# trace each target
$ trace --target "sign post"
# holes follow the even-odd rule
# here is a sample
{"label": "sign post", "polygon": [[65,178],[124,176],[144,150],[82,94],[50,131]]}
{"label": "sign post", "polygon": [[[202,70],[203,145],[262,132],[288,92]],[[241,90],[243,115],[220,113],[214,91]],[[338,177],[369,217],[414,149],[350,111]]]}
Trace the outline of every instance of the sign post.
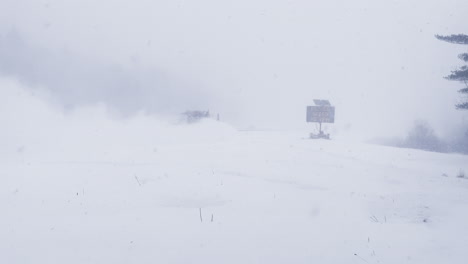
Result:
{"label": "sign post", "polygon": [[309,138],[324,138],[329,139],[329,134],[325,134],[322,130],[322,123],[334,123],[335,113],[335,107],[330,104],[328,100],[320,100],[314,99],[314,104],[316,105],[311,106],[307,106],[306,117],[306,122],[312,122],[319,123],[319,134],[317,135],[311,133]]}

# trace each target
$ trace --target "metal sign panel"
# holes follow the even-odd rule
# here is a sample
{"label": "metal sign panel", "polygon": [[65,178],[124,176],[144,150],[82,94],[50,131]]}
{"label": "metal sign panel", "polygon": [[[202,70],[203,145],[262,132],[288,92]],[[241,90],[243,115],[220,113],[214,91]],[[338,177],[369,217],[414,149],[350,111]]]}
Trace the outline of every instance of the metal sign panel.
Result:
{"label": "metal sign panel", "polygon": [[315,106],[307,106],[307,122],[328,123],[334,123],[335,113],[335,107],[328,105],[319,105]]}
{"label": "metal sign panel", "polygon": [[318,106],[331,106],[330,102],[328,100],[314,99],[313,100],[315,105]]}

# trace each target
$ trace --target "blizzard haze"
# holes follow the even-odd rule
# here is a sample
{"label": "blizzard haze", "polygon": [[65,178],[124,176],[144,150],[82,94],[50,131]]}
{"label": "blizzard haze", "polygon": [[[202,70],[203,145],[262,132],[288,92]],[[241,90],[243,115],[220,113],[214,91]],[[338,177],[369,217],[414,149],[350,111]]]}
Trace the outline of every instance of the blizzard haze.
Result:
{"label": "blizzard haze", "polygon": [[14,1],[3,0],[1,4],[0,29],[2,50],[0,60],[1,73],[27,83],[33,89],[41,87],[52,92],[59,104],[69,107],[102,102],[126,115],[136,113],[141,110],[156,113],[174,114],[190,109],[208,109],[221,115],[222,119],[240,128],[271,129],[304,128],[304,109],[315,98],[329,99],[337,108],[337,121],[335,129],[348,130],[348,134],[363,139],[380,136],[401,134],[417,118],[427,119],[439,132],[445,133],[458,124],[463,115],[453,109],[453,104],[458,100],[457,85],[441,78],[459,64],[456,56],[464,48],[437,41],[434,34],[448,34],[467,31],[462,21],[468,4],[464,1],[237,1],[98,1]]}
{"label": "blizzard haze", "polygon": [[[437,40],[434,35],[466,34],[467,0],[427,1],[276,1],[256,0],[220,1],[210,0],[186,1],[58,0],[54,1],[0,0],[0,212],[0,263],[24,264],[183,263],[326,263],[369,263],[466,264],[467,250],[468,154],[468,126],[467,112],[455,111],[460,84],[442,78],[462,64],[456,56],[467,48]],[[309,137],[318,124],[306,123],[306,106],[313,104],[313,99],[328,99],[336,108],[335,123],[323,125],[329,139]],[[207,110],[212,116],[193,121],[192,117],[205,116]],[[378,139],[389,146],[370,144]]]}

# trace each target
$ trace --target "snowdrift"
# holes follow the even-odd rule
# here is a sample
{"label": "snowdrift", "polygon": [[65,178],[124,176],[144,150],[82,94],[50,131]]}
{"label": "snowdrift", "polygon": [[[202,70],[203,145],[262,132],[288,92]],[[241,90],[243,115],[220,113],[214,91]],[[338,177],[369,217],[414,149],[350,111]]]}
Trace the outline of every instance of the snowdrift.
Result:
{"label": "snowdrift", "polygon": [[92,107],[65,114],[55,110],[31,93],[21,89],[17,83],[3,81],[0,100],[1,143],[0,225],[0,263],[425,263],[466,263],[468,231],[466,227],[468,192],[468,180],[462,177],[468,169],[468,157],[339,141],[306,140],[307,131],[280,132],[250,131],[239,132],[224,124],[209,120],[193,125],[173,124],[143,115],[124,120],[110,118],[104,107]]}

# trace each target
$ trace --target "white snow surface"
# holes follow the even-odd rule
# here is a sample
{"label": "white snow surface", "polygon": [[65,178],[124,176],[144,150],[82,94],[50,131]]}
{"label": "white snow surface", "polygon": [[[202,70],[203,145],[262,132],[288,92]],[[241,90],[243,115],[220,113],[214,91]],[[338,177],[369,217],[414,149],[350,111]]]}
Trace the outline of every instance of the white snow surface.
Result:
{"label": "white snow surface", "polygon": [[[348,142],[343,140],[308,140],[306,131],[238,131],[220,122],[209,120],[192,125],[176,124],[169,125],[143,115],[124,121],[107,118],[98,108],[65,115],[51,109],[30,95],[14,92],[2,97],[0,117],[3,128],[0,143],[0,211],[0,263],[81,263],[312,263],[465,263],[468,258],[468,179],[457,177],[461,171],[468,172],[468,156],[436,153]],[[11,98],[16,98],[15,104],[7,105]],[[23,101],[28,107],[19,107]]]}
{"label": "white snow surface", "polygon": [[78,158],[71,157],[3,162],[2,167],[0,236],[0,263],[376,263],[466,263],[468,231],[467,225],[468,179],[457,178],[458,170],[468,166],[468,157],[360,144],[347,144],[343,142],[301,139],[299,133],[269,132],[238,132],[220,140],[163,144],[153,144],[150,137],[145,145],[94,153]]}

